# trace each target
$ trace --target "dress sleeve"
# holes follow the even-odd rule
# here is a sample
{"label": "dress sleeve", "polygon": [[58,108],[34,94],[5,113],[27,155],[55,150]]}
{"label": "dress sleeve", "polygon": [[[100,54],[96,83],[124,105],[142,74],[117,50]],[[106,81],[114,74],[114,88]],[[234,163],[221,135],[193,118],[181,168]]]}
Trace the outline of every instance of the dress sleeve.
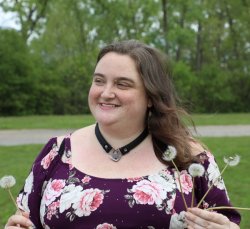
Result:
{"label": "dress sleeve", "polygon": [[27,178],[26,178],[24,186],[17,197],[17,201],[18,207],[22,210],[30,213],[30,218],[36,228],[43,228],[40,221],[40,204],[42,195],[42,191],[43,185],[46,180],[46,178],[51,171],[55,168],[56,163],[60,157],[58,154],[57,138],[51,138],[48,142],[43,148],[40,153],[35,160],[32,166],[32,168]]}
{"label": "dress sleeve", "polygon": [[[205,175],[199,178],[195,178],[195,193],[198,203],[210,187],[212,188],[208,193],[206,197],[203,201],[200,207],[205,209],[213,207],[217,207],[221,206],[232,207],[223,179],[220,176],[220,171],[213,155],[209,152],[205,152],[199,155],[200,160],[205,169]],[[215,211],[222,214],[226,216],[230,221],[235,223],[239,225],[241,218],[240,214],[236,210],[232,209],[223,209]]]}

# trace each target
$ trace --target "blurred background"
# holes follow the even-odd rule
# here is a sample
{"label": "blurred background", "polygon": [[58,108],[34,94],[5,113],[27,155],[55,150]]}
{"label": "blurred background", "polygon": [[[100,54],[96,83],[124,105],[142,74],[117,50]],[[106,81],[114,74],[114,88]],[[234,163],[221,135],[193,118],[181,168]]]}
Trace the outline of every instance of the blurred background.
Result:
{"label": "blurred background", "polygon": [[174,80],[179,95],[185,104],[194,113],[205,113],[250,112],[250,107],[250,19],[250,0],[176,0],[172,1],[166,0],[73,0],[69,1],[59,0],[0,0],[0,116],[43,114],[81,114],[89,112],[87,104],[87,95],[99,48],[113,40],[130,39],[138,39],[164,51],[169,57],[172,63]]}
{"label": "blurred background", "polygon": [[[115,40],[138,39],[165,52],[168,56],[172,66],[173,78],[178,93],[187,109],[192,112],[192,117],[196,125],[214,130],[211,135],[198,136],[206,144],[216,157],[220,168],[224,167],[223,157],[238,154],[243,158],[237,167],[228,169],[223,175],[232,203],[239,207],[250,207],[250,197],[249,193],[250,183],[249,169],[250,153],[250,26],[250,0],[106,0],[0,0],[0,177],[11,174],[17,179],[17,185],[12,189],[15,197],[21,188],[35,158],[47,140],[35,141],[46,132],[46,140],[53,136],[48,129],[55,131],[55,135],[68,133],[72,130],[94,123],[94,118],[89,114],[87,95],[96,61],[96,57],[100,47]],[[0,228],[3,228],[9,216],[16,211],[6,191],[0,190]],[[241,228],[246,229],[250,228],[250,211],[242,211],[242,219]],[[218,135],[218,131],[223,133]]]}

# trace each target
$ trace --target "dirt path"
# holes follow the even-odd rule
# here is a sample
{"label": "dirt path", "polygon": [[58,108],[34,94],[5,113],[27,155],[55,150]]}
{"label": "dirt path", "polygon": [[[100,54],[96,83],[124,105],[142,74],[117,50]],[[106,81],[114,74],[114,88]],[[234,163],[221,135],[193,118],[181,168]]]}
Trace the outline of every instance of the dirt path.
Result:
{"label": "dirt path", "polygon": [[[34,144],[45,144],[50,137],[68,134],[74,130],[59,129],[61,130],[43,129],[35,129],[33,130],[0,130],[0,145],[4,145],[7,146],[11,145]],[[195,135],[203,137],[207,137],[240,136],[250,136],[250,125],[234,125],[230,126],[197,126],[197,132]]]}

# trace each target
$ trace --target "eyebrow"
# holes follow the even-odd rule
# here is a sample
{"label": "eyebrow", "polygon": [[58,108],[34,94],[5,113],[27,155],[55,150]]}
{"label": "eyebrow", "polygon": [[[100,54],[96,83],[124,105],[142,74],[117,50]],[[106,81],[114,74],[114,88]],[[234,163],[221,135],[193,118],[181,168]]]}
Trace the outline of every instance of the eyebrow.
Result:
{"label": "eyebrow", "polygon": [[[135,83],[134,80],[131,79],[126,77],[120,76],[119,76],[114,80],[119,81],[128,81],[132,83]],[[96,72],[92,75],[95,76],[99,76],[105,78],[105,75],[101,73]]]}

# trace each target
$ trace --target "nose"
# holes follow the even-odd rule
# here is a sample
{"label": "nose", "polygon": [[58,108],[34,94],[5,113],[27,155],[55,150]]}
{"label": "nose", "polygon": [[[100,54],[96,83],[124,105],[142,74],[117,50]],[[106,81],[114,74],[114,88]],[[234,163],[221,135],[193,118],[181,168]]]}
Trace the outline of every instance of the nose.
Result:
{"label": "nose", "polygon": [[103,89],[102,94],[101,92],[101,97],[104,98],[114,98],[115,97],[115,93],[114,90],[112,86],[106,85]]}

